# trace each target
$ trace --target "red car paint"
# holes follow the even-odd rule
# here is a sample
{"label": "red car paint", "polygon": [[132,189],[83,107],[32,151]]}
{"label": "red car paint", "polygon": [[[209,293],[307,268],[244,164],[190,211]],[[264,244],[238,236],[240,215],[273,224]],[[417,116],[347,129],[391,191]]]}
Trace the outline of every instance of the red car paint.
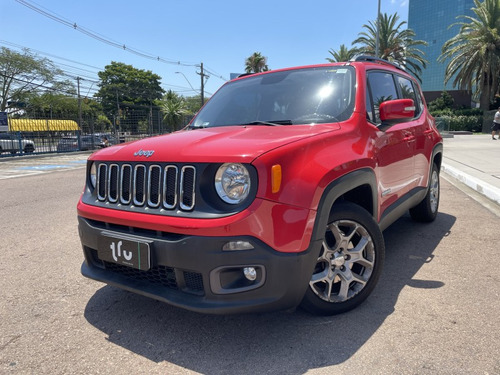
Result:
{"label": "red car paint", "polygon": [[[318,227],[337,201],[348,201],[366,209],[383,230],[401,215],[402,211],[419,203],[402,204],[416,195],[421,198],[430,185],[429,178],[433,165],[440,166],[442,147],[441,138],[427,109],[417,81],[399,69],[380,61],[363,61],[287,69],[237,79],[222,87],[193,120],[188,129],[127,144],[113,146],[94,153],[88,160],[88,173],[94,163],[98,167],[97,187],[92,185],[89,174],[84,193],[78,204],[81,237],[86,259],[81,271],[87,276],[196,311],[220,313],[263,310],[292,307],[299,303],[307,286],[273,293],[272,302],[265,302],[266,296],[251,302],[259,289],[263,293],[273,277],[273,265],[280,261],[280,254],[303,255],[319,251],[324,230]],[[227,252],[227,264],[214,264],[198,270],[204,283],[204,294],[209,301],[194,301],[159,291],[154,293],[108,275],[107,266],[100,263],[99,237],[103,235],[137,238],[150,244],[153,260],[167,256],[157,249],[161,236],[181,238],[213,239],[234,238],[262,243],[266,254],[272,258],[261,270],[262,283],[240,287],[220,287],[214,269],[245,266],[244,251],[238,251],[238,260]],[[329,108],[339,107],[338,114],[307,113],[288,124],[288,117],[304,103],[291,101],[286,90],[259,104],[259,110],[277,118],[274,124],[266,118],[251,119],[246,126],[244,111],[252,109],[254,98],[244,96],[256,88],[251,84],[260,78],[260,86],[268,85],[261,97],[272,92],[274,81],[283,82],[296,72],[317,72],[327,77],[324,96],[313,103],[318,110],[330,98]],[[234,208],[220,200],[213,186],[214,172],[224,163],[236,163],[250,169],[251,194]],[[185,210],[156,205],[156,194],[165,200],[167,171],[182,173],[184,165],[194,166],[196,182],[193,191],[194,208]],[[135,174],[136,165],[144,166],[144,176],[152,180],[153,170],[162,174],[162,182],[152,189],[150,181],[141,182],[140,199],[154,198],[153,205],[122,203],[124,167]],[[376,87],[369,84],[371,78],[375,82],[384,78],[389,83],[393,80],[398,95],[405,96],[405,88],[414,90],[413,99],[388,100],[378,107],[374,104]],[[271,169],[280,165],[279,189],[273,193]],[[230,102],[237,94],[223,96],[231,87],[239,88],[243,95],[239,102]],[[307,281],[312,266],[309,261],[301,265]],[[169,253],[182,260],[182,250],[171,249]],[[215,247],[208,252],[224,256],[224,250]],[[205,254],[199,262],[210,263],[210,254]],[[332,92],[340,87],[345,91],[337,97]],[[220,120],[223,126],[219,126],[215,119],[232,110]],[[240,116],[239,122],[231,123],[230,116]],[[365,182],[359,183],[358,175],[367,175]],[[182,187],[173,195],[182,197]],[[333,203],[328,199],[338,195]],[[310,255],[314,262],[318,255]],[[248,264],[255,262],[253,256]]]}

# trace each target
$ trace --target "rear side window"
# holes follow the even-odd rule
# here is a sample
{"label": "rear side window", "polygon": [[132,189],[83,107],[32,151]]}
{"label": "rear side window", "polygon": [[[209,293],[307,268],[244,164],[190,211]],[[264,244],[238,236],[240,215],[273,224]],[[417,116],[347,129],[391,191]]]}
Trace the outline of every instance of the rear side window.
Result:
{"label": "rear side window", "polygon": [[401,98],[406,99],[412,99],[416,108],[415,113],[415,117],[417,117],[421,114],[422,106],[417,90],[416,92],[414,85],[412,81],[406,78],[397,75],[397,82],[399,86],[401,93]]}
{"label": "rear side window", "polygon": [[388,100],[403,99],[412,99],[416,108],[415,113],[415,117],[420,116],[423,107],[423,103],[416,85],[413,81],[407,78],[387,72],[378,71],[368,72],[368,87],[366,100],[367,112],[367,118],[372,122],[376,124],[380,124],[379,109],[381,103]]}

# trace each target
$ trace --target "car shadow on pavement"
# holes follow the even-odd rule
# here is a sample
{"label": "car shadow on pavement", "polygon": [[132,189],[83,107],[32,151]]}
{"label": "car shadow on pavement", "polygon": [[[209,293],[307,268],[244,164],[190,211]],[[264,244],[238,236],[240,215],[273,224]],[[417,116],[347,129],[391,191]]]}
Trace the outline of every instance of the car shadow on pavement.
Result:
{"label": "car shadow on pavement", "polygon": [[85,317],[89,323],[106,334],[108,341],[157,363],[165,361],[192,371],[207,374],[288,373],[304,373],[309,370],[342,363],[354,355],[380,327],[393,312],[400,293],[404,287],[423,288],[438,288],[445,285],[441,280],[424,280],[414,279],[415,274],[433,259],[435,250],[442,239],[450,233],[456,218],[441,212],[433,224],[421,224],[413,222],[408,215],[404,216],[384,232],[386,243],[386,259],[383,273],[375,290],[365,303],[350,312],[341,315],[326,317],[313,316],[299,309],[293,312],[281,312],[222,316],[206,315],[182,310],[157,301],[108,286],[99,289],[88,302],[85,311]]}

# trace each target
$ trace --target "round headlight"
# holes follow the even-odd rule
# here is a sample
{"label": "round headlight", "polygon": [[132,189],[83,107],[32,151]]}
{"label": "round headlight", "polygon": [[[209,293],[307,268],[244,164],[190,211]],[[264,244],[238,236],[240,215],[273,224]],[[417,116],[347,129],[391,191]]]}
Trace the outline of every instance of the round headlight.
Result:
{"label": "round headlight", "polygon": [[249,195],[251,183],[250,175],[247,169],[244,165],[237,163],[224,163],[218,170],[215,177],[215,188],[220,198],[225,202],[231,204],[237,204],[242,202]]}
{"label": "round headlight", "polygon": [[89,174],[89,180],[92,188],[95,189],[96,187],[97,176],[95,175],[97,174],[96,169],[96,164],[94,163],[92,163]]}

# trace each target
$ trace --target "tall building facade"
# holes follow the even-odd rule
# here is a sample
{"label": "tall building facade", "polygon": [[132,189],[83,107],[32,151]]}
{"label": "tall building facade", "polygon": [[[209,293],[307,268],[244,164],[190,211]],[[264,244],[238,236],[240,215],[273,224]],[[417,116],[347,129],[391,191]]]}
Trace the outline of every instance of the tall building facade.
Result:
{"label": "tall building facade", "polygon": [[427,41],[428,45],[424,47],[420,47],[424,52],[428,63],[421,76],[422,82],[422,89],[428,101],[440,96],[442,91],[446,90],[454,96],[455,100],[467,105],[470,104],[470,93],[460,92],[452,85],[451,79],[445,87],[444,81],[446,62],[442,63],[437,61],[442,52],[442,47],[444,43],[456,35],[461,27],[457,25],[450,26],[458,22],[468,21],[458,16],[473,16],[474,14],[471,9],[474,5],[474,0],[410,0],[409,4],[408,27],[414,31],[416,35],[414,39]]}

